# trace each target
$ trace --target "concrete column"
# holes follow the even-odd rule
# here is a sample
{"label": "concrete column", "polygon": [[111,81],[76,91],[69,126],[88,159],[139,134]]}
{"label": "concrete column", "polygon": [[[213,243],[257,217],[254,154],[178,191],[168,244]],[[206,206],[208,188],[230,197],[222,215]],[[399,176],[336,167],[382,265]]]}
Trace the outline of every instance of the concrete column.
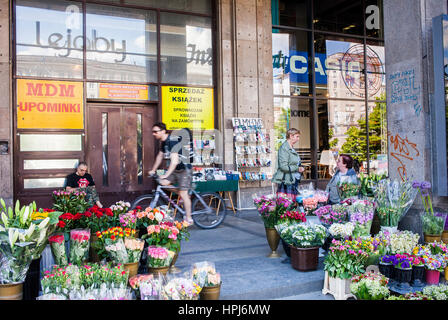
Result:
{"label": "concrete column", "polygon": [[[392,179],[400,179],[406,176],[410,179],[431,181],[432,173],[432,166],[430,113],[431,111],[430,96],[433,91],[432,52],[432,18],[446,12],[446,1],[434,0],[384,0],[384,15],[387,107],[389,174]],[[422,207],[418,196],[411,211],[402,222],[400,228],[421,232],[421,225],[418,213]]]}
{"label": "concrete column", "polygon": [[[219,56],[218,60],[220,76],[219,95],[222,106],[223,116],[225,164],[226,169],[235,169],[234,160],[233,130],[231,122],[231,117],[247,117],[262,118],[267,130],[273,129],[272,54],[272,38],[271,5],[270,0],[219,0],[218,5],[218,50]],[[270,182],[240,182],[242,207],[253,207],[251,195],[255,192],[260,192],[260,187],[270,188]]]}
{"label": "concrete column", "polygon": [[13,125],[12,108],[11,61],[9,53],[10,43],[10,9],[8,0],[0,0],[0,142],[7,141],[9,150],[7,154],[0,154],[0,197],[6,201],[9,206],[13,201],[13,138],[12,131]]}

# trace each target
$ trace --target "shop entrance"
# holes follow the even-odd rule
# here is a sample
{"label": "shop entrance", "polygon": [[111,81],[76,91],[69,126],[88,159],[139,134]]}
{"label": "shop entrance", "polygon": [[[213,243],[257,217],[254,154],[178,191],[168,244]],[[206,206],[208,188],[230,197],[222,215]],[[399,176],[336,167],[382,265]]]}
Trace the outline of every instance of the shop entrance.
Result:
{"label": "shop entrance", "polygon": [[130,202],[139,195],[144,193],[154,187],[152,179],[146,177],[146,173],[151,169],[155,154],[155,141],[151,133],[152,126],[156,121],[157,105],[105,104],[88,104],[86,151],[86,160],[89,166],[89,171],[93,177],[101,201],[105,206],[109,206],[117,201],[122,200]]}

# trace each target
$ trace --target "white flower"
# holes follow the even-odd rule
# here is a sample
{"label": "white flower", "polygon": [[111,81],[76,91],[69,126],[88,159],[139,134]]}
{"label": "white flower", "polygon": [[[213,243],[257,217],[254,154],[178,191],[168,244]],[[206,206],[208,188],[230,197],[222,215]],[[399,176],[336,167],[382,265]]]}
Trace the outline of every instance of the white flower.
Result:
{"label": "white flower", "polygon": [[161,222],[163,218],[163,216],[160,212],[156,212],[155,215],[155,219],[159,222]]}

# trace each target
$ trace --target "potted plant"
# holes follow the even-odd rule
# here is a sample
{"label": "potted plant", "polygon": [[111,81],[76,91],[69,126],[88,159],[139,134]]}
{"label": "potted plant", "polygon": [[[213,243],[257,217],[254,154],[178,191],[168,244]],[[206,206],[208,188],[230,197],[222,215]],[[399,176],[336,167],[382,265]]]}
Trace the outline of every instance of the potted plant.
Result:
{"label": "potted plant", "polygon": [[394,267],[393,263],[394,259],[394,255],[384,255],[380,257],[379,262],[379,270],[381,274],[385,275],[388,279],[393,280],[394,278]]}
{"label": "potted plant", "polygon": [[412,185],[414,189],[418,189],[425,210],[421,212],[421,217],[425,242],[441,241],[443,231],[445,226],[446,218],[446,214],[442,213],[435,215],[432,205],[431,197],[430,193],[431,187],[431,183],[427,181],[422,181],[422,182],[415,180]]}
{"label": "potted plant", "polygon": [[421,257],[415,255],[411,255],[412,261],[412,275],[411,286],[416,287],[424,287],[425,269],[424,259]]}
{"label": "potted plant", "polygon": [[324,285],[322,292],[324,294],[330,293],[334,296],[336,300],[345,299],[352,296],[350,288],[351,278],[352,276],[364,273],[365,271],[364,264],[369,255],[357,246],[356,249],[350,241],[345,241],[333,240],[331,244],[327,255],[324,261],[324,268],[325,272]]}
{"label": "potted plant", "polygon": [[349,207],[348,206],[349,221],[355,224],[355,228],[353,232],[353,237],[370,236],[370,231],[374,214],[375,207],[375,203],[365,200],[357,200],[353,201]]}
{"label": "potted plant", "polygon": [[[278,222],[281,226],[280,228],[282,228],[282,226],[287,226],[303,222],[306,222],[306,213],[302,212],[297,209],[293,210],[288,210],[280,216]],[[285,241],[281,238],[281,240],[282,246],[288,258],[290,258],[290,248]],[[277,233],[280,235],[279,229],[276,227]]]}
{"label": "potted plant", "polygon": [[406,255],[400,254],[396,254],[393,262],[395,269],[395,278],[398,283],[397,288],[404,291],[409,290],[410,286],[410,282],[412,278],[412,258]]}
{"label": "potted plant", "polygon": [[319,247],[324,243],[326,235],[326,230],[324,226],[315,224],[301,223],[297,223],[289,226],[283,229],[280,235],[283,240],[291,247],[291,263],[293,268],[300,271],[316,270],[318,263]]}
{"label": "potted plant", "polygon": [[358,300],[382,300],[388,297],[390,293],[388,286],[388,278],[383,275],[379,273],[372,272],[368,272],[363,274],[352,277],[350,287],[351,292],[355,295]]}
{"label": "potted plant", "polygon": [[429,255],[423,257],[425,263],[426,273],[426,283],[429,285],[438,285],[440,280],[440,272],[444,270],[445,264],[445,260],[442,255]]}

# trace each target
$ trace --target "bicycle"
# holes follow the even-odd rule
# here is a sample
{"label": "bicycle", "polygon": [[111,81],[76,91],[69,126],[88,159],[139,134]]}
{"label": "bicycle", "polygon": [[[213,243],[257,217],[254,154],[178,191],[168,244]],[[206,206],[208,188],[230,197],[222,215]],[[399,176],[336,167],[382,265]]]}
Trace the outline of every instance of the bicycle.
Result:
{"label": "bicycle", "polygon": [[[212,192],[203,192],[199,193],[194,190],[194,183],[191,189],[189,191],[189,196],[193,195],[192,204],[192,219],[197,226],[204,229],[210,229],[215,228],[223,222],[227,213],[224,201],[219,194]],[[164,190],[177,190],[177,188],[173,186],[163,186],[159,184],[153,193],[141,195],[135,199],[131,206],[132,210],[139,206],[143,208],[149,207],[154,208],[158,206],[166,205],[169,203],[182,214],[182,217],[185,218],[186,214],[182,208],[166,194]],[[158,181],[157,176],[153,176]]]}

